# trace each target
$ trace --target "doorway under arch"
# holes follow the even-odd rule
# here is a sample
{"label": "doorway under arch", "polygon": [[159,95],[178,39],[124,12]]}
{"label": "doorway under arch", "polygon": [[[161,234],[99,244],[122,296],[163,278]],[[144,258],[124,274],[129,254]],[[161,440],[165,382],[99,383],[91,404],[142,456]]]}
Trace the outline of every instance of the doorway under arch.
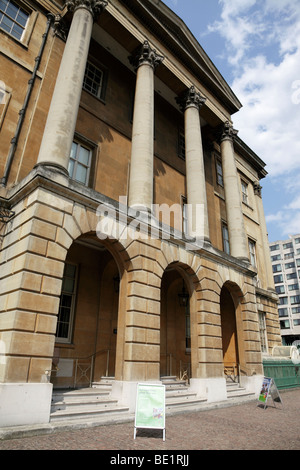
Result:
{"label": "doorway under arch", "polygon": [[65,262],[65,267],[58,316],[55,346],[55,353],[58,357],[58,371],[51,376],[54,387],[80,387],[89,385],[93,382],[99,382],[103,376],[115,376],[118,324],[120,273],[119,267],[111,252],[104,244],[92,236],[87,236],[75,240],[69,249]]}
{"label": "doorway under arch", "polygon": [[236,317],[236,307],[233,298],[229,289],[224,285],[221,290],[220,300],[221,322],[222,337],[223,359],[225,376],[226,375],[237,377],[239,374],[239,354],[238,333]]}
{"label": "doorway under arch", "polygon": [[162,279],[161,292],[161,316],[160,339],[160,376],[175,376],[179,378],[186,378],[191,376],[191,338],[190,315],[190,296],[187,285],[179,271],[174,268],[170,268],[165,271]]}

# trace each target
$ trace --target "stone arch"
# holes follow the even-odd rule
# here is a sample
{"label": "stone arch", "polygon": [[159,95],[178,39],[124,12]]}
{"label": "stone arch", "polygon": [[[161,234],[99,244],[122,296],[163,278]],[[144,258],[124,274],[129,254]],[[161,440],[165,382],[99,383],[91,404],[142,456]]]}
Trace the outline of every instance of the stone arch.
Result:
{"label": "stone arch", "polygon": [[[179,259],[171,261],[166,267],[161,278],[161,306],[160,310],[161,324],[160,330],[161,366],[161,375],[175,375],[180,378],[192,378],[194,371],[194,365],[197,361],[197,341],[198,306],[197,293],[199,286],[199,280],[197,275],[191,266],[184,261],[188,261],[186,257],[183,261]],[[192,265],[193,256],[189,260]]]}
{"label": "stone arch", "polygon": [[233,374],[238,377],[240,368],[240,364],[245,364],[245,344],[243,318],[243,311],[245,303],[245,296],[238,284],[232,281],[226,281],[223,285],[220,294],[220,311],[221,319],[222,341],[222,347],[225,374]]}

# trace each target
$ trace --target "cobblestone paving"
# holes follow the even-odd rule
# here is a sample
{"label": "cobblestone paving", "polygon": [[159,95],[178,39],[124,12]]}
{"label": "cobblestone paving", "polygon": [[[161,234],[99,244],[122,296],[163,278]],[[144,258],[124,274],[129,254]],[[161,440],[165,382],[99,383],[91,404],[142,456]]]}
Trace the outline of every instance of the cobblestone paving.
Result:
{"label": "cobblestone paving", "polygon": [[138,430],[134,440],[134,423],[112,424],[72,431],[56,432],[52,434],[0,441],[0,451],[5,450],[80,450],[143,451],[154,450],[158,452],[185,450],[300,450],[300,388],[280,392],[283,405],[277,403],[275,408],[272,401],[268,401],[268,406],[265,410],[255,401],[228,407],[192,413],[184,413],[166,418],[166,441],[162,440],[162,431],[144,430]]}

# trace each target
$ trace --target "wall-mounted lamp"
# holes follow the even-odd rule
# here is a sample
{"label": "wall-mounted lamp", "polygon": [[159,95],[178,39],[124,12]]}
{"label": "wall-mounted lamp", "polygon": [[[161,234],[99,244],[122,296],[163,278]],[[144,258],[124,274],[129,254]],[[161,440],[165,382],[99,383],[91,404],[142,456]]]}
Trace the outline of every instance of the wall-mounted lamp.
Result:
{"label": "wall-mounted lamp", "polygon": [[115,276],[113,279],[114,285],[114,290],[116,293],[119,292],[120,277],[119,276]]}
{"label": "wall-mounted lamp", "polygon": [[188,305],[189,299],[189,295],[185,288],[185,285],[183,280],[183,284],[181,292],[178,294],[179,302],[180,306],[185,307]]}

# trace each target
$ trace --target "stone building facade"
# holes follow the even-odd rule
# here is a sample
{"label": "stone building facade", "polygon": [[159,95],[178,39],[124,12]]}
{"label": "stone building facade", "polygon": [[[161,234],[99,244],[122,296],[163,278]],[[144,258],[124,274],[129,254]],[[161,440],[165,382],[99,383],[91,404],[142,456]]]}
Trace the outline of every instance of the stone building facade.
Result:
{"label": "stone building facade", "polygon": [[190,386],[209,401],[226,400],[226,372],[233,370],[248,390],[258,390],[263,372],[261,356],[281,341],[278,314],[261,193],[260,180],[266,176],[265,164],[238,136],[231,119],[241,106],[240,102],[183,22],[160,1],[116,0],[5,0],[0,11],[1,70],[0,145],[0,248],[0,382],[2,425],[48,422],[53,387],[83,386],[88,373],[94,383],[109,375],[114,377],[113,392],[122,403],[132,403],[137,382],[159,382],[162,375],[177,375],[188,371]]}

